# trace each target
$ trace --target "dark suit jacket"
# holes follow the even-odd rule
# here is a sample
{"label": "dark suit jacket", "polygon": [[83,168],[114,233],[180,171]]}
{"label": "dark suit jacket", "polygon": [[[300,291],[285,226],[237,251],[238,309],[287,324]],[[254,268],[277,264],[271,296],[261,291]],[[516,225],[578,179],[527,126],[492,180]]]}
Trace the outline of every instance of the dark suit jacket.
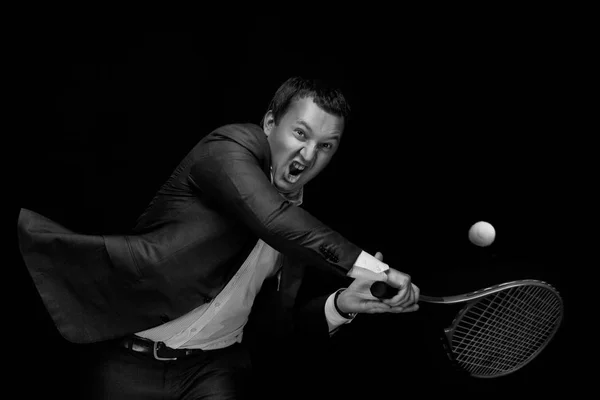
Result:
{"label": "dark suit jacket", "polygon": [[[89,235],[72,231],[33,211],[22,209],[17,220],[20,251],[45,306],[63,337],[74,343],[90,343],[109,339],[151,328],[178,317],[215,297],[240,267],[259,238],[286,256],[288,262],[324,269],[344,277],[362,250],[302,209],[283,199],[270,182],[271,153],[265,134],[257,125],[225,125],[204,137],[186,156],[158,192],[129,235]],[[300,266],[283,269],[290,272],[287,303],[292,306],[298,286],[293,283],[294,270],[301,277]]]}

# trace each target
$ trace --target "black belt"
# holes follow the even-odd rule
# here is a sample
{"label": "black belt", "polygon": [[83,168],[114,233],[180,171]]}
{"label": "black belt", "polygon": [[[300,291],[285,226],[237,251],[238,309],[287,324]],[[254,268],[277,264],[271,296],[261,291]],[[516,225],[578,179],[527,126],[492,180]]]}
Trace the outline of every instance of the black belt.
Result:
{"label": "black belt", "polygon": [[166,346],[164,342],[155,342],[147,339],[134,336],[130,336],[123,339],[119,342],[120,345],[130,350],[141,353],[151,355],[154,359],[162,361],[176,360],[180,358],[196,354],[204,353],[205,351],[201,349],[173,349]]}

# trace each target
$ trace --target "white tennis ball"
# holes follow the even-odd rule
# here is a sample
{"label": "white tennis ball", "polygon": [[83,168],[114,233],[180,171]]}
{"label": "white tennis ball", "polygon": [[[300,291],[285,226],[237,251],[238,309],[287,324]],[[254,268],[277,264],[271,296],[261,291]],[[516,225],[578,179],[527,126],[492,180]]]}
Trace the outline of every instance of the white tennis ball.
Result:
{"label": "white tennis ball", "polygon": [[491,245],[495,239],[496,233],[494,227],[490,223],[483,221],[479,221],[471,226],[469,230],[469,240],[474,244],[481,247],[485,247]]}

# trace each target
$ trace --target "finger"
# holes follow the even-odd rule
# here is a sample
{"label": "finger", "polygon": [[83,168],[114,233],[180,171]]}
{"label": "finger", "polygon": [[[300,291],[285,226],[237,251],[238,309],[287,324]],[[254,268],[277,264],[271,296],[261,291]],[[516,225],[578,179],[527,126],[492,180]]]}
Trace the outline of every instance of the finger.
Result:
{"label": "finger", "polygon": [[406,299],[409,294],[408,291],[408,287],[406,287],[399,290],[398,293],[391,298],[387,299],[382,299],[382,302],[388,305],[393,306],[398,306],[404,303]]}
{"label": "finger", "polygon": [[419,295],[420,291],[418,287],[411,283],[407,289],[407,293],[406,297],[402,299],[398,299],[398,303],[391,303],[385,302],[393,307],[406,307],[418,302]]}
{"label": "finger", "polygon": [[386,304],[393,306],[399,306],[406,303],[410,300],[410,296],[412,292],[412,286],[410,281],[410,277],[407,276],[407,281],[405,285],[400,289],[396,295],[389,299],[383,299],[382,301]]}
{"label": "finger", "polygon": [[406,307],[412,305],[414,302],[414,297],[413,293],[412,288],[407,288],[406,290],[406,294],[404,298],[400,299],[394,304],[390,304],[390,306],[395,307]]}
{"label": "finger", "polygon": [[419,297],[420,292],[418,287],[415,285],[411,283],[411,290],[412,288],[411,295],[411,304],[415,304],[418,303]]}
{"label": "finger", "polygon": [[365,313],[379,313],[388,312],[392,308],[391,307],[377,300],[363,300],[360,305],[361,311],[358,312]]}
{"label": "finger", "polygon": [[397,306],[402,302],[406,300],[406,296],[410,295],[409,291],[412,290],[411,285],[411,279],[410,275],[401,272],[391,268],[386,270],[387,278],[386,282],[390,286],[398,289],[397,293],[389,299],[385,299],[385,303],[393,306]]}
{"label": "finger", "polygon": [[418,310],[419,309],[419,305],[418,304],[414,304],[412,305],[407,307],[401,312],[403,313],[414,312]]}
{"label": "finger", "polygon": [[412,283],[414,294],[415,292],[415,303],[418,303],[420,295],[420,291],[419,287],[413,284]]}
{"label": "finger", "polygon": [[412,283],[410,285],[410,294],[409,298],[406,302],[405,306],[408,305],[419,302],[418,301],[419,295],[419,289],[417,286]]}
{"label": "finger", "polygon": [[384,260],[383,259],[383,256],[381,252],[376,252],[375,257],[376,258],[380,261]]}
{"label": "finger", "polygon": [[381,272],[377,273],[365,268],[355,266],[351,268],[351,269],[347,276],[356,279],[366,280],[379,281],[387,281],[387,276],[385,272]]}
{"label": "finger", "polygon": [[403,273],[392,268],[385,271],[387,278],[386,282],[391,286],[398,288],[402,288],[410,284],[411,280],[410,274]]}
{"label": "finger", "polygon": [[410,289],[410,293],[407,300],[404,305],[407,306],[415,303],[415,297],[414,288],[414,284],[413,286],[411,282]]}
{"label": "finger", "polygon": [[399,306],[395,307],[391,307],[387,312],[392,313],[404,313],[417,311],[419,309],[419,305],[417,304],[413,304],[405,307]]}

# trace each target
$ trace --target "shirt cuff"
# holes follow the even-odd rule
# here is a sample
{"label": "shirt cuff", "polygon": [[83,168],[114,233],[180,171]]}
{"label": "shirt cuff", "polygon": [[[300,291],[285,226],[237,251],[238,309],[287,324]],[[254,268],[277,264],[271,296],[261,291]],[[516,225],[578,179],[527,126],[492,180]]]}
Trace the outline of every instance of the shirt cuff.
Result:
{"label": "shirt cuff", "polygon": [[374,280],[380,280],[387,281],[387,276],[384,271],[388,270],[389,266],[385,263],[379,260],[373,256],[363,251],[362,251],[352,267],[348,273],[348,276],[354,278],[358,278]]}
{"label": "shirt cuff", "polygon": [[341,316],[337,311],[334,304],[335,292],[330,295],[326,301],[324,309],[325,311],[325,315],[328,325],[330,334],[332,334],[342,325],[351,322],[354,318],[348,319]]}

